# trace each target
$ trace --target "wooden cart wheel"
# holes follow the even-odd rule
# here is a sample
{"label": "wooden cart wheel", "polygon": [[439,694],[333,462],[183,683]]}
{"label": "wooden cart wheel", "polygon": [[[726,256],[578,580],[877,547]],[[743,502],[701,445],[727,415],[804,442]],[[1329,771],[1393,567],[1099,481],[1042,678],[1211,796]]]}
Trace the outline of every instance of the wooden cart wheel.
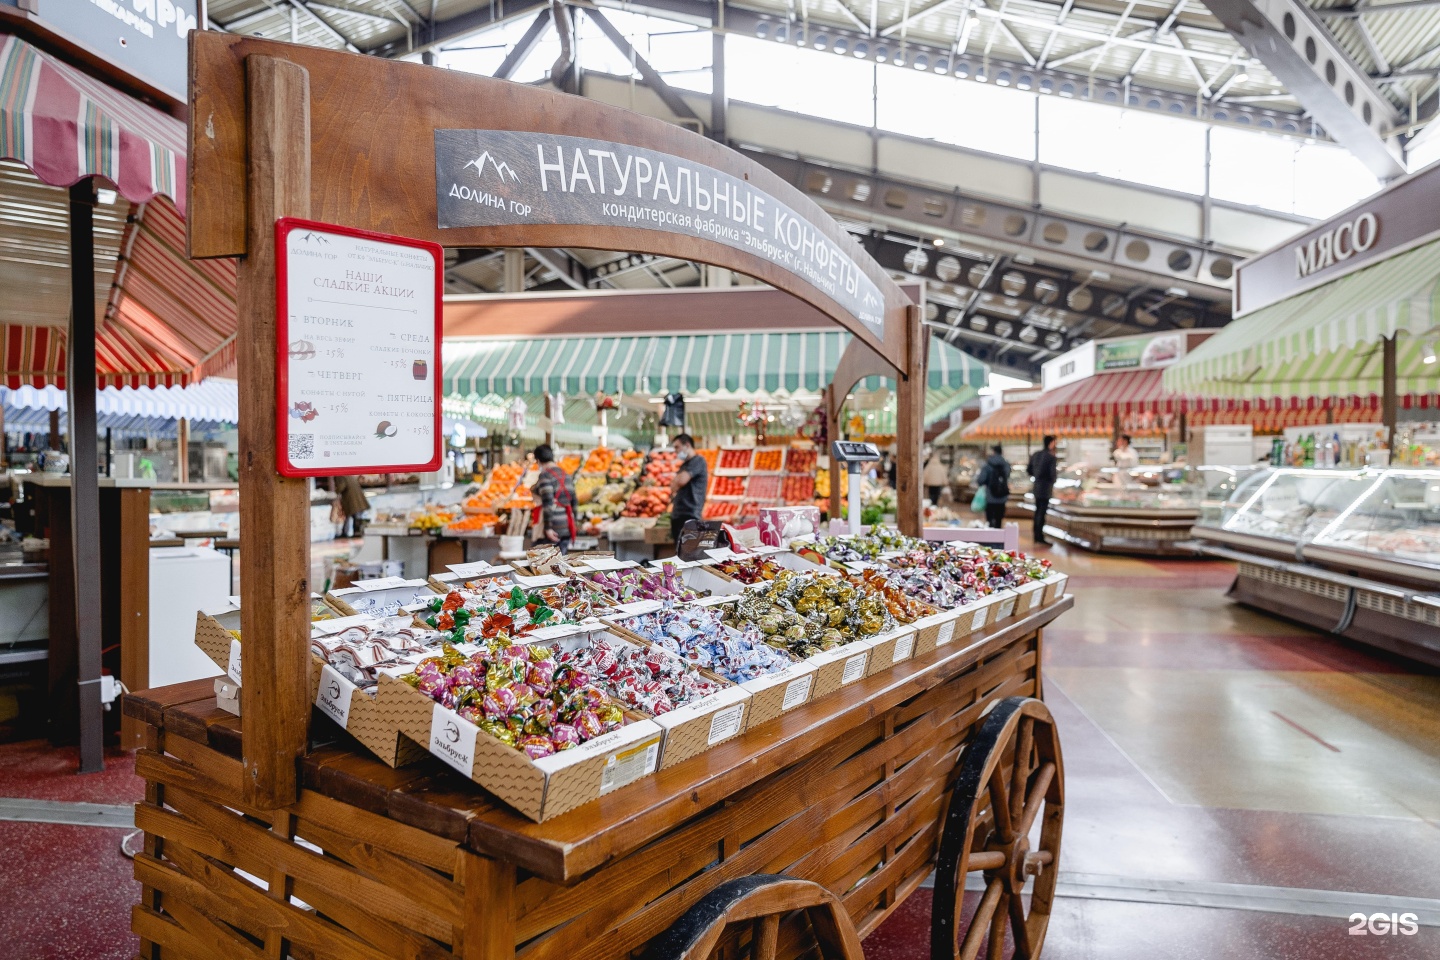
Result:
{"label": "wooden cart wheel", "polygon": [[729,928],[750,925],[748,948],[751,960],[775,960],[782,919],[796,911],[804,911],[819,954],[827,960],[863,960],[863,951],[848,913],[833,893],[816,883],[786,876],[760,874],[729,881],[705,896],[664,933],[650,943],[645,954],[647,960],[705,960],[715,954]]}
{"label": "wooden cart wheel", "polygon": [[[1040,700],[1012,696],[997,703],[965,749],[944,823],[937,861],[931,925],[931,960],[973,960],[982,955],[988,960],[1032,960],[1039,956],[1050,918],[1058,870],[1064,802],[1062,753],[1053,717]],[[985,888],[972,917],[964,917],[964,886],[968,873],[983,870]],[[1038,842],[1032,847],[1031,836],[1035,823],[1040,823]]]}

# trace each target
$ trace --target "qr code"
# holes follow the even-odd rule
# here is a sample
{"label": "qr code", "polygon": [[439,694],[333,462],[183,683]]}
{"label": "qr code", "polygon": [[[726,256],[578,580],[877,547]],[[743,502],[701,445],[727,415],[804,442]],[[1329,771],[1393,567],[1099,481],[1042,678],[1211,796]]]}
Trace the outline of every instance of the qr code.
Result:
{"label": "qr code", "polygon": [[314,435],[309,433],[304,435],[291,435],[288,439],[288,456],[291,461],[297,461],[313,459],[315,455],[314,448]]}

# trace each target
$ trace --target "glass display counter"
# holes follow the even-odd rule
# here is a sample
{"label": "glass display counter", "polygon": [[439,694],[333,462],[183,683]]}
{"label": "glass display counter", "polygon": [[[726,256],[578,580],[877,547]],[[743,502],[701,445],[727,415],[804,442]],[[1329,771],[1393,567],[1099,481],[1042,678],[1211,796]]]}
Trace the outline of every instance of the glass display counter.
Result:
{"label": "glass display counter", "polygon": [[1319,562],[1352,566],[1388,575],[1390,579],[1412,579],[1440,586],[1440,470],[1393,469],[1365,474],[1370,483],[1357,498],[1301,549],[1306,558]]}
{"label": "glass display counter", "polygon": [[1240,568],[1230,596],[1248,605],[1432,664],[1440,665],[1440,471],[1408,468],[1340,470],[1279,468],[1263,470],[1238,482],[1217,518],[1195,526],[1193,534],[1202,552],[1238,562]]}
{"label": "glass display counter", "polygon": [[1149,552],[1179,552],[1178,545],[1189,538],[1190,529],[1198,517],[1206,490],[1202,476],[1193,468],[1182,464],[1141,466],[1129,468],[1078,466],[1062,471],[1056,482],[1047,519],[1047,532],[1053,527],[1066,540],[1096,551]]}

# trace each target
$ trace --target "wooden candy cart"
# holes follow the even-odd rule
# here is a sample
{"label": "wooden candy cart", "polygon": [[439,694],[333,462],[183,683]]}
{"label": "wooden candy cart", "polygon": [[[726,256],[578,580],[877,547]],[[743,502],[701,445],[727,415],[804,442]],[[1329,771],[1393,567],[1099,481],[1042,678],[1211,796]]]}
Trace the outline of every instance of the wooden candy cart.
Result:
{"label": "wooden candy cart", "polygon": [[[900,528],[920,534],[919,474],[927,338],[918,309],[875,262],[809,198],[755,162],[679,127],[538,88],[419,66],[200,30],[191,34],[188,242],[191,257],[238,257],[242,537],[240,622],[246,653],[239,719],[218,708],[210,680],[128,695],[123,710],[145,729],[135,768],[147,787],[135,818],[146,839],[134,866],[144,891],[132,917],[145,960],[621,958],[648,947],[662,957],[748,950],[759,960],[803,955],[818,942],[824,952],[856,957],[859,942],[936,869],[936,955],[1037,956],[1043,940],[1055,883],[1063,808],[1063,769],[1055,727],[1041,700],[1042,629],[1073,602],[1057,595],[844,686],[697,755],[542,822],[531,821],[433,759],[392,769],[311,711],[309,555],[306,482],[276,473],[276,219],[292,216],[454,246],[569,246],[659,253],[710,263],[752,275],[809,303],[854,334],[843,369],[882,364],[897,378]],[[578,184],[579,161],[557,176],[559,150],[671,167],[670,190],[624,200],[629,215],[603,221],[573,190],[560,203],[541,184]],[[508,199],[475,223],[475,206],[439,214],[448,196],[474,196],[504,147],[523,140],[485,187]],[[457,132],[496,150],[463,165],[440,150]],[[980,871],[984,892],[964,910],[964,880]]]}
{"label": "wooden candy cart", "polygon": [[[479,960],[624,957],[652,943],[662,956],[701,955],[714,945],[756,935],[756,957],[798,957],[814,939],[832,940],[854,959],[857,944],[936,869],[933,956],[1038,956],[1055,885],[1063,812],[1063,766],[1054,722],[1039,698],[1043,627],[1073,604],[1068,596],[843,688],[688,760],[551,820],[532,823],[435,761],[393,770],[347,738],[316,747],[301,761],[299,800],[268,812],[244,802],[240,720],[218,708],[208,680],[127,697],[125,714],[145,724],[145,743],[135,767],[148,786],[135,818],[146,837],[135,871],[145,890],[132,921],[146,958],[461,958]],[[961,910],[965,877],[981,870],[986,886],[979,902]],[[753,886],[756,875],[787,878]],[[1004,953],[987,946],[998,935]]]}

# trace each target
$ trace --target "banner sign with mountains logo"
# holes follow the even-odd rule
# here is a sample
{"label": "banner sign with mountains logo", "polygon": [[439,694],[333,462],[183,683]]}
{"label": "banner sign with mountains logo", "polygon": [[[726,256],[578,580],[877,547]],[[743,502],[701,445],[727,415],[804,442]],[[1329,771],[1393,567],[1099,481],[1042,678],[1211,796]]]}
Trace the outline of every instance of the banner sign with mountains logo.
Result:
{"label": "banner sign with mountains logo", "polygon": [[747,181],[703,164],[654,150],[601,140],[535,132],[435,129],[438,225],[441,229],[522,224],[638,227],[715,241],[774,263],[821,290],[883,340],[884,297],[853,257],[796,210]]}
{"label": "banner sign with mountains logo", "polygon": [[287,477],[438,470],[441,459],[440,421],[442,249],[436,244],[292,218],[277,220],[277,470]]}

